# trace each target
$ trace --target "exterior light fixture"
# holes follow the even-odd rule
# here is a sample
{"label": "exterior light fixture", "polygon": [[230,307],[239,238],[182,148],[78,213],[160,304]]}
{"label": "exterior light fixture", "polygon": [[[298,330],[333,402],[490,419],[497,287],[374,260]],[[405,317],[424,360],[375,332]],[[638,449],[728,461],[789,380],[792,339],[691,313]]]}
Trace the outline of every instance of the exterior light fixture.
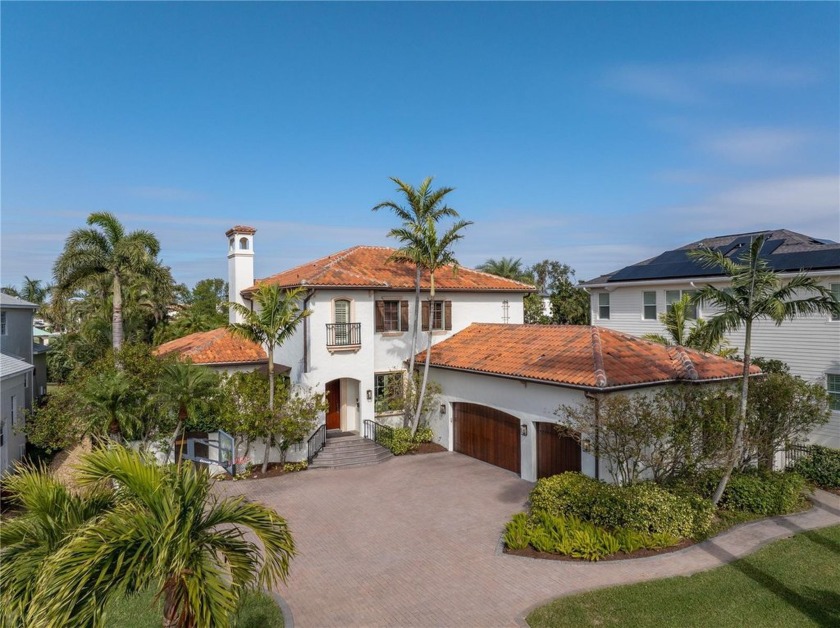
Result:
{"label": "exterior light fixture", "polygon": [[440,404],[439,410],[441,415],[445,415],[446,413],[446,405],[444,404]]}
{"label": "exterior light fixture", "polygon": [[368,401],[371,401],[373,398],[373,394],[372,390],[368,389],[366,392],[366,397]]}
{"label": "exterior light fixture", "polygon": [[592,448],[592,443],[590,439],[586,437],[581,440],[581,447],[584,452],[590,452]]}
{"label": "exterior light fixture", "polygon": [[523,437],[528,435],[528,425],[523,423],[521,426],[521,434]]}

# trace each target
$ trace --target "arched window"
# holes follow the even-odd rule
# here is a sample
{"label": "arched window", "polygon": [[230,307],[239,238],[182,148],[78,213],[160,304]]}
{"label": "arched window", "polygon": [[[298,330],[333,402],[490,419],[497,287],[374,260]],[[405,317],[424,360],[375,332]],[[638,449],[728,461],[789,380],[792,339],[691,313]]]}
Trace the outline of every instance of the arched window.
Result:
{"label": "arched window", "polygon": [[234,250],[235,241],[233,237],[232,236],[229,240],[229,250],[232,251]]}
{"label": "arched window", "polygon": [[249,249],[249,245],[248,238],[244,237],[242,237],[239,242],[239,246],[240,250],[247,250]]}

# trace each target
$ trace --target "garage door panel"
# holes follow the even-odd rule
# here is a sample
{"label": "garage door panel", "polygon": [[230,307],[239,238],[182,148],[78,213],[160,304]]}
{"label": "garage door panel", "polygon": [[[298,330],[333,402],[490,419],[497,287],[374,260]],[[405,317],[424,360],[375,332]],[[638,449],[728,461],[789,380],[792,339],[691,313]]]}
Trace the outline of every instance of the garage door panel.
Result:
{"label": "garage door panel", "polygon": [[520,474],[521,460],[519,419],[496,409],[477,404],[455,403],[453,407],[454,431],[454,450],[458,452],[515,472]]}
{"label": "garage door panel", "polygon": [[573,437],[559,435],[554,423],[540,422],[536,424],[537,430],[537,479],[569,471],[581,472],[581,450],[579,442]]}

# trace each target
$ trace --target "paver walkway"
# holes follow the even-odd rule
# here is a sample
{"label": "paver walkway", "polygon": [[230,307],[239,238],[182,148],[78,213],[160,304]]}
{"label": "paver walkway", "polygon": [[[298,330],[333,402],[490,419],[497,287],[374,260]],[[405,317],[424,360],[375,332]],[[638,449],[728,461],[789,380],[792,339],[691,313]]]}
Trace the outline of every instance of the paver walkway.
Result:
{"label": "paver walkway", "polygon": [[840,497],[819,491],[819,507],[807,513],[742,525],[715,539],[675,553],[642,559],[594,563],[536,560],[499,553],[500,534],[511,514],[522,510],[532,485],[503,470],[453,452],[396,458],[384,464],[345,470],[313,470],[272,479],[221,484],[224,493],[243,494],[271,505],[288,519],[299,553],[293,561],[290,580],[280,591],[292,610],[296,628],[368,626],[430,626],[485,627],[522,625],[528,610],[559,596],[612,585],[692,573],[709,569],[750,553],[767,542],[801,531],[840,523]]}

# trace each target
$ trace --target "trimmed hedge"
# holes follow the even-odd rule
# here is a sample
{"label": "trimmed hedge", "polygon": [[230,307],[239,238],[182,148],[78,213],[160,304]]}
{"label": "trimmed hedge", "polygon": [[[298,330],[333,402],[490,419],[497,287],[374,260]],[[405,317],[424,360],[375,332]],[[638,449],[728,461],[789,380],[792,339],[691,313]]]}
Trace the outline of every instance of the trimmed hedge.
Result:
{"label": "trimmed hedge", "polygon": [[626,529],[641,533],[666,535],[679,538],[700,536],[710,528],[715,509],[709,500],[687,494],[677,495],[651,482],[647,482],[626,486],[610,485],[577,473],[564,473],[539,480],[530,495],[532,513],[538,515],[542,512],[555,516],[559,515],[576,517],[582,520],[610,530]]}
{"label": "trimmed hedge", "polygon": [[[789,473],[752,470],[744,472],[733,473],[719,503],[720,508],[735,511],[745,512],[768,516],[785,514],[801,509],[804,505],[803,493],[806,487],[806,480],[798,473]],[[690,492],[708,498],[713,495],[722,476],[721,471],[711,471],[680,480],[673,486],[674,490],[683,494]]]}
{"label": "trimmed hedge", "polygon": [[809,454],[795,463],[792,470],[822,488],[840,488],[840,450],[819,446],[812,446]]}
{"label": "trimmed hedge", "polygon": [[410,428],[398,427],[388,431],[383,431],[378,442],[381,445],[387,448],[396,456],[403,455],[416,449],[418,444],[432,441],[434,434],[431,428],[427,427],[419,428],[413,437],[412,437]]}

